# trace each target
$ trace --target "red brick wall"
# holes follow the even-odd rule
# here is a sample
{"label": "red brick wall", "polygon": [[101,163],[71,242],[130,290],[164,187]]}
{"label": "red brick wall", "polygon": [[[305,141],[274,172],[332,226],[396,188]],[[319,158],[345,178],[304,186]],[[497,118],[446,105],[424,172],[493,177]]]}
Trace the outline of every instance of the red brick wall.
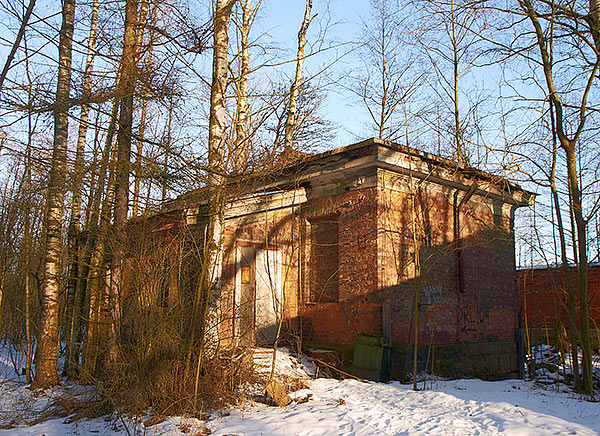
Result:
{"label": "red brick wall", "polygon": [[[381,301],[377,293],[377,188],[366,188],[311,200],[303,209],[303,217],[307,223],[310,218],[335,214],[338,216],[339,230],[339,266],[338,281],[339,302],[335,303],[318,304],[311,302],[308,293],[310,283],[303,282],[303,298],[302,323],[304,340],[342,344],[353,344],[357,334],[363,332],[381,332]],[[310,264],[310,259],[306,259],[305,268]],[[309,232],[307,226],[303,232]]]}
{"label": "red brick wall", "polygon": [[[536,268],[534,269],[525,269],[517,271],[519,294],[519,306],[525,309],[524,313],[529,328],[549,329],[553,331],[558,320],[562,320],[565,326],[569,326],[566,308],[567,298],[567,291],[566,278],[562,268]],[[588,291],[590,299],[591,316],[596,324],[600,324],[600,265],[591,265],[588,270]],[[577,272],[575,267],[570,267],[571,281],[576,285],[577,281]],[[578,328],[580,324],[578,295],[576,299],[577,321]],[[592,328],[596,327],[592,322]]]}
{"label": "red brick wall", "polygon": [[[421,274],[415,283],[412,227],[412,200],[405,178],[382,171],[378,187],[359,189],[310,200],[292,213],[292,207],[270,212],[267,217],[260,213],[228,220],[225,224],[221,313],[224,322],[221,329],[222,337],[231,337],[235,279],[235,247],[238,240],[265,242],[282,248],[285,274],[284,283],[286,317],[299,324],[287,324],[294,330],[300,326],[305,340],[352,345],[358,333],[368,332],[381,334],[383,329],[382,303],[390,302],[393,342],[406,342],[408,337],[415,284],[419,288],[419,333],[422,341],[434,340],[435,344],[449,344],[457,342],[512,341],[516,332],[517,314],[513,240],[510,231],[509,209],[503,210],[492,201],[475,196],[464,205],[460,214],[460,232],[463,254],[464,293],[458,287],[456,247],[454,240],[453,190],[431,183],[423,183],[415,199],[416,224],[420,254]],[[311,261],[310,221],[323,216],[335,216],[339,227],[339,257],[328,259],[319,258],[319,262],[338,261],[338,301],[318,304],[310,299]],[[181,216],[165,214],[136,230],[159,238],[174,234],[182,224]]]}
{"label": "red brick wall", "polygon": [[[454,240],[454,189],[424,182],[416,193],[415,200],[416,226],[421,272],[415,283],[415,273],[412,213],[413,205],[407,177],[384,173],[381,177],[378,236],[379,266],[379,292],[391,305],[392,341],[405,343],[408,339],[415,284],[419,290],[419,336],[421,341],[428,343],[431,339],[436,344],[447,344],[459,342],[480,342],[515,341],[518,310],[514,266],[514,244],[510,228],[510,209],[506,206],[503,211],[500,203],[474,195],[462,208],[459,216],[460,242],[463,248],[462,260],[463,290],[459,289],[458,278],[457,247]],[[458,201],[465,192],[460,192]]]}

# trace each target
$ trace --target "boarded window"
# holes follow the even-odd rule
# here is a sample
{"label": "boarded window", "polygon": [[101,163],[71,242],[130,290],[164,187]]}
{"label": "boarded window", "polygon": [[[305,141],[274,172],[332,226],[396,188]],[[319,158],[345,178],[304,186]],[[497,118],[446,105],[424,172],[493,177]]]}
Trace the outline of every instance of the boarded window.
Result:
{"label": "boarded window", "polygon": [[311,227],[311,272],[310,301],[318,303],[333,302],[339,302],[339,282],[338,278],[339,270],[339,223],[337,215],[309,219]]}

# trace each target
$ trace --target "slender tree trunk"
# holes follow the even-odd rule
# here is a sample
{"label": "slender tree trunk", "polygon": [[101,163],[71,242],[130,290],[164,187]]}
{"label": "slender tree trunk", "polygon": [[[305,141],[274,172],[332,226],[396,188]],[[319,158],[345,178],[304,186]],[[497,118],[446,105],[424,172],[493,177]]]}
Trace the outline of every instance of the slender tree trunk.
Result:
{"label": "slender tree trunk", "polygon": [[578,331],[576,323],[576,316],[575,291],[567,257],[566,248],[566,241],[562,219],[560,212],[558,195],[554,181],[552,181],[551,189],[557,217],[557,224],[559,228],[559,238],[561,246],[561,262],[567,285],[567,308],[569,320],[569,326],[568,337],[571,348],[571,355],[573,368],[574,388],[578,392],[581,388],[581,380],[579,370],[578,345]]}
{"label": "slender tree trunk", "polygon": [[24,262],[25,266],[24,270],[25,280],[25,309],[24,307],[25,321],[26,351],[26,366],[25,370],[26,380],[29,385],[32,381],[32,353],[31,320],[30,308],[31,296],[31,246],[32,242],[31,209],[31,154],[33,135],[34,131],[32,117],[32,81],[30,71],[30,66],[27,39],[25,36],[24,39],[26,74],[28,82],[28,133],[27,146],[25,156],[25,165],[24,184],[25,198],[24,241]]}
{"label": "slender tree trunk", "polygon": [[[117,104],[115,103],[112,110],[112,116],[107,131],[106,143],[99,164],[99,172],[97,178],[98,179],[93,189],[88,209],[87,230],[87,235],[81,258],[81,262],[77,284],[75,307],[79,310],[78,316],[74,317],[73,322],[73,337],[71,353],[72,356],[79,356],[81,351],[83,340],[83,334],[86,324],[89,324],[89,305],[86,307],[86,301],[89,295],[90,283],[91,282],[90,273],[93,269],[92,262],[98,237],[98,230],[100,210],[100,205],[105,188],[106,180],[111,152],[113,148],[113,140],[118,108]],[[109,211],[105,210],[106,217],[110,217]],[[106,197],[113,199],[108,192]],[[108,190],[112,189],[111,185]],[[96,125],[96,129],[100,128]]]}
{"label": "slender tree trunk", "polygon": [[68,339],[64,370],[70,377],[79,361],[79,356],[75,353],[80,349],[76,343],[76,338],[79,334],[80,320],[84,295],[80,295],[77,284],[79,275],[80,265],[79,251],[80,242],[81,201],[82,197],[84,158],[90,108],[88,101],[91,93],[92,77],[95,51],[99,8],[100,0],[93,0],[92,11],[87,51],[86,65],[83,82],[82,101],[78,134],[75,163],[73,170],[71,219],[69,226],[68,236],[69,258],[71,262],[68,281],[67,300]]}
{"label": "slender tree trunk", "polygon": [[120,83],[123,94],[120,104],[119,125],[117,140],[117,158],[114,215],[114,233],[111,243],[112,262],[111,267],[111,280],[108,303],[109,313],[109,321],[107,342],[108,352],[108,361],[111,366],[117,363],[119,355],[121,282],[126,240],[126,223],[128,211],[128,203],[131,147],[133,114],[133,103],[137,68],[136,51],[137,0],[127,0],[126,5],[123,50],[121,61],[122,76]]}
{"label": "slender tree trunk", "polygon": [[26,27],[35,5],[36,0],[30,0],[29,4],[26,10],[23,18],[21,24],[20,28],[11,50],[6,60],[2,71],[0,74],[0,92],[2,89],[3,84],[13,59],[24,36]]}
{"label": "slender tree trunk", "polygon": [[52,161],[48,191],[48,195],[46,219],[46,240],[44,266],[44,277],[42,287],[42,318],[39,334],[36,358],[36,372],[33,386],[40,388],[46,388],[59,383],[57,362],[58,350],[59,279],[60,273],[62,216],[64,209],[65,181],[67,169],[67,153],[68,117],[71,71],[71,57],[75,7],[75,0],[64,0],[63,5],[59,47],[59,66],[56,99],[54,107],[54,141]]}
{"label": "slender tree trunk", "polygon": [[3,300],[4,284],[6,273],[3,266],[4,265],[0,265],[0,326],[2,326],[2,304]]}
{"label": "slender tree trunk", "polygon": [[236,0],[216,0],[213,19],[214,27],[213,65],[210,106],[208,158],[208,224],[203,252],[202,266],[194,308],[192,327],[192,347],[196,346],[194,338],[198,337],[199,350],[197,357],[198,361],[196,369],[194,396],[194,407],[197,397],[199,373],[203,356],[204,338],[211,289],[219,273],[217,260],[221,245],[223,209],[223,195],[225,167],[224,151],[226,147],[226,118],[227,54],[229,41],[228,30],[232,8]]}
{"label": "slender tree trunk", "polygon": [[233,150],[234,154],[234,170],[238,172],[243,171],[247,165],[250,151],[250,145],[248,142],[248,85],[250,70],[250,61],[249,38],[253,20],[262,0],[259,0],[255,8],[250,0],[242,0],[240,4],[242,9],[242,22],[237,24],[240,36],[240,50],[239,77],[237,83],[237,105],[235,131],[235,138]]}
{"label": "slender tree trunk", "polygon": [[[554,209],[556,214],[561,256],[562,269],[565,276],[567,287],[567,309],[569,320],[568,340],[571,346],[571,355],[573,368],[574,388],[578,392],[581,388],[581,381],[579,373],[578,346],[578,337],[576,321],[575,291],[568,261],[566,240],[559,199],[558,192],[555,181],[555,177],[557,154],[558,151],[555,143],[553,151],[552,166],[550,180],[550,184]],[[554,130],[554,118],[553,113],[551,110],[552,125]]]}
{"label": "slender tree trunk", "polygon": [[[141,96],[142,104],[140,122],[138,129],[138,135],[135,166],[134,177],[134,188],[132,204],[132,214],[134,217],[139,215],[140,191],[140,184],[142,169],[143,144],[146,125],[147,105],[147,92],[145,86],[141,91]],[[155,3],[152,18],[152,27],[150,32],[148,52],[145,64],[145,70],[150,71],[152,63],[152,58],[156,23],[157,17],[158,5]],[[140,24],[143,25],[145,23],[148,6],[148,0],[142,2],[140,14]],[[142,48],[143,42],[144,28],[140,27],[138,31],[136,44],[138,48]]]}
{"label": "slender tree trunk", "polygon": [[[114,151],[113,140],[114,128],[111,133],[110,126],[102,161],[101,174],[93,203],[93,208],[90,229],[90,235],[86,245],[85,265],[89,265],[88,271],[84,277],[88,277],[86,283],[81,283],[79,287],[85,287],[87,282],[87,292],[89,296],[88,310],[83,318],[88,320],[88,333],[83,354],[82,376],[90,380],[96,372],[97,361],[100,348],[101,304],[107,291],[106,279],[111,259],[107,247],[109,237],[115,189],[116,165],[116,152]],[[101,196],[104,191],[106,179],[106,172],[110,166],[110,172],[106,186],[106,194],[101,206]],[[113,120],[116,120],[118,107],[115,103],[113,115]]]}
{"label": "slender tree trunk", "polygon": [[588,290],[588,277],[587,237],[586,224],[582,210],[581,193],[579,189],[576,162],[575,147],[574,144],[566,149],[567,163],[567,169],[569,180],[570,195],[573,203],[573,213],[575,220],[577,235],[577,246],[578,258],[577,269],[581,325],[581,345],[583,354],[582,361],[582,385],[583,389],[587,394],[592,395],[593,391],[592,356],[593,352],[591,344],[590,329],[590,320]]}
{"label": "slender tree trunk", "polygon": [[[103,288],[98,285],[99,277],[104,277],[106,272],[103,268],[105,256],[105,242],[108,237],[114,198],[114,162],[115,158],[114,145],[114,137],[117,125],[119,109],[119,100],[115,99],[113,103],[98,173],[97,180],[88,208],[88,230],[77,287],[78,298],[85,299],[86,293],[89,297],[88,306],[84,308],[81,319],[83,325],[78,328],[79,336],[75,344],[82,344],[83,340],[82,333],[86,323],[88,324],[86,341],[83,352],[83,363],[80,367],[80,377],[89,379],[95,372],[98,348],[97,343],[99,331],[100,313],[100,306],[94,306],[95,302],[100,300],[97,294],[102,292]],[[118,89],[121,75],[119,70],[116,80],[116,84]],[[106,195],[103,203],[102,198],[106,187]],[[110,169],[108,185],[106,186],[109,169]],[[100,127],[96,125],[96,131]],[[100,244],[97,239],[101,239]]]}
{"label": "slender tree trunk", "polygon": [[290,95],[285,128],[285,134],[284,151],[290,151],[293,147],[293,136],[296,126],[296,117],[298,101],[302,79],[302,72],[304,61],[304,49],[306,45],[306,36],[311,20],[312,0],[306,0],[305,12],[302,24],[298,36],[298,44],[295,77],[290,89]]}
{"label": "slender tree trunk", "polygon": [[237,105],[235,131],[235,137],[233,150],[234,156],[234,171],[242,171],[246,164],[248,156],[246,143],[248,103],[247,99],[248,89],[249,63],[250,58],[249,47],[250,15],[252,7],[251,0],[242,0],[240,4],[242,9],[242,22],[240,27],[239,25],[241,52],[240,50],[239,76],[237,86]]}
{"label": "slender tree trunk", "polygon": [[[214,252],[219,249],[220,241],[218,236],[222,213],[222,189],[224,181],[225,164],[226,122],[227,55],[228,45],[228,30],[232,7],[236,0],[216,0],[214,24],[213,69],[210,104],[209,134],[208,177],[209,199],[209,231],[208,246],[210,251]],[[214,279],[214,273],[207,276],[211,283]],[[212,255],[206,256],[211,260]],[[210,269],[215,269],[213,264]],[[204,289],[210,289],[209,285]]]}
{"label": "slender tree trunk", "polygon": [[600,0],[589,0],[589,13],[588,18],[592,32],[592,35],[596,49],[600,53]]}
{"label": "slender tree trunk", "polygon": [[164,156],[163,167],[162,184],[161,201],[165,202],[167,197],[168,177],[168,161],[171,150],[171,146],[172,136],[171,130],[173,111],[173,101],[171,100],[169,104],[168,116],[167,121],[167,136],[166,140],[164,144]]}
{"label": "slender tree trunk", "polygon": [[457,161],[460,163],[464,163],[464,158],[462,146],[462,132],[460,119],[459,102],[459,66],[458,45],[456,33],[455,5],[453,0],[451,2],[451,41],[453,52],[453,57],[452,61],[453,65],[453,106],[454,104],[453,112],[455,128],[455,149]]}
{"label": "slender tree trunk", "polygon": [[381,79],[382,95],[379,103],[380,109],[378,126],[379,130],[379,139],[385,139],[385,131],[388,100],[387,60],[386,43],[386,28],[387,22],[386,11],[387,3],[382,1],[380,12],[381,14],[381,33],[378,47],[380,51],[379,53],[381,61]]}

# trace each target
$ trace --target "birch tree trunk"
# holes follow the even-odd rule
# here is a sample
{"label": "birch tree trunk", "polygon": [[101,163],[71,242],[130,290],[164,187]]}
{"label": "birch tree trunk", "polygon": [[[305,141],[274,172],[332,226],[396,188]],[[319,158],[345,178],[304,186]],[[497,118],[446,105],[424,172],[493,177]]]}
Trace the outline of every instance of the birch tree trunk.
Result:
{"label": "birch tree trunk", "polygon": [[[110,229],[111,213],[114,205],[115,165],[116,155],[113,144],[114,133],[118,110],[118,106],[115,101],[112,117],[107,134],[105,149],[103,153],[98,183],[92,201],[92,209],[90,219],[89,235],[86,245],[82,270],[82,280],[79,284],[89,295],[89,305],[83,318],[88,320],[88,332],[83,353],[83,362],[80,376],[84,376],[84,381],[91,380],[96,371],[96,364],[98,359],[100,328],[100,306],[106,286],[105,279],[107,274],[109,259],[106,255],[106,247]],[[103,203],[101,197],[105,190],[106,185],[106,194]],[[110,166],[110,173],[107,180],[107,173]]]}
{"label": "birch tree trunk", "polygon": [[46,220],[46,238],[44,268],[44,276],[42,286],[42,318],[39,332],[38,345],[36,355],[36,373],[32,386],[39,388],[46,388],[59,383],[57,363],[58,348],[59,278],[60,274],[61,242],[62,217],[64,209],[65,181],[67,169],[67,148],[69,97],[70,91],[72,38],[74,26],[75,0],[64,0],[63,4],[59,46],[59,65],[56,98],[54,109],[54,138],[52,162],[49,181]]}
{"label": "birch tree trunk", "polygon": [[208,163],[207,167],[208,173],[207,185],[208,193],[208,222],[204,247],[202,265],[194,309],[192,325],[192,347],[196,346],[194,339],[197,333],[199,342],[198,363],[196,369],[194,396],[194,406],[197,397],[199,373],[203,354],[205,328],[211,290],[218,277],[218,254],[221,248],[222,223],[223,215],[223,195],[225,167],[226,133],[226,113],[227,61],[227,54],[229,41],[228,30],[232,8],[236,0],[216,0],[213,19],[214,27],[213,64],[210,104]]}
{"label": "birch tree trunk", "polygon": [[77,285],[80,265],[79,258],[79,245],[81,210],[81,193],[83,185],[83,175],[85,149],[90,107],[87,101],[90,97],[92,81],[92,75],[94,62],[99,8],[99,0],[93,0],[85,70],[83,82],[82,101],[76,151],[75,164],[73,168],[71,217],[69,227],[68,236],[69,258],[71,262],[69,274],[67,297],[68,342],[64,370],[70,376],[79,360],[79,356],[75,352],[79,349],[74,342],[79,330],[82,307],[84,300],[84,294],[79,293]]}
{"label": "birch tree trunk", "polygon": [[[205,312],[205,308],[200,308],[203,296],[206,302],[216,275],[216,254],[219,249],[221,228],[223,199],[222,191],[225,171],[226,127],[227,50],[228,46],[228,29],[232,8],[236,0],[216,0],[214,16],[213,75],[212,79],[210,103],[208,166],[208,225],[203,257],[202,277],[199,283],[200,288],[196,299],[195,322],[202,324],[204,320],[204,315],[198,320],[199,312]],[[194,325],[195,329],[202,331],[202,325]]]}
{"label": "birch tree trunk", "polygon": [[306,36],[311,20],[312,0],[306,0],[305,12],[303,20],[298,36],[298,41],[296,67],[295,77],[290,89],[290,94],[285,130],[284,151],[290,151],[293,147],[293,136],[296,125],[296,115],[299,95],[302,82],[302,72],[304,61],[304,50],[306,43]]}
{"label": "birch tree trunk", "polygon": [[253,20],[262,0],[259,0],[255,8],[250,0],[242,0],[240,4],[242,11],[242,19],[241,23],[235,22],[240,35],[240,51],[239,74],[237,85],[237,103],[234,146],[233,145],[234,161],[234,170],[238,172],[243,171],[247,164],[250,150],[248,140],[248,85],[250,70],[250,56],[249,37]]}
{"label": "birch tree trunk", "polygon": [[171,130],[174,105],[173,98],[169,98],[169,106],[167,118],[167,134],[166,141],[164,141],[164,153],[163,168],[162,181],[161,198],[161,202],[165,202],[167,197],[168,179],[168,162],[171,151],[172,132]]}

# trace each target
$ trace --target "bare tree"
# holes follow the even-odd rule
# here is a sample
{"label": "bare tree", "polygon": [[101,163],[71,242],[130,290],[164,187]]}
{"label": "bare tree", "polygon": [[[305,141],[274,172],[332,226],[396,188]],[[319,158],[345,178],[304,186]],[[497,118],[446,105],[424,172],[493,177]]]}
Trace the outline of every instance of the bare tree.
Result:
{"label": "bare tree", "polygon": [[[517,82],[525,80],[535,85],[543,97],[533,101],[528,93],[520,92],[518,84],[512,87],[528,114],[535,108],[551,119],[550,128],[558,146],[551,148],[552,170],[551,184],[558,179],[558,174],[565,174],[562,204],[566,204],[571,229],[567,223],[562,227],[572,238],[561,238],[561,260],[564,265],[568,262],[565,249],[568,243],[573,247],[572,259],[577,266],[577,285],[572,287],[578,291],[580,324],[579,340],[583,351],[582,370],[582,390],[589,394],[593,393],[593,383],[592,379],[589,301],[587,277],[588,259],[588,220],[597,213],[597,201],[586,202],[584,196],[596,182],[585,183],[582,178],[586,169],[580,165],[580,160],[595,149],[585,145],[594,137],[595,130],[593,126],[598,108],[595,97],[599,90],[597,77],[600,66],[600,44],[596,3],[555,1],[547,0],[519,0],[516,4],[489,3],[500,20],[499,29],[507,38],[493,41],[497,52],[503,61],[513,56],[517,62],[523,61],[535,72],[526,76],[517,75]],[[543,113],[540,102],[549,102],[547,113]],[[556,199],[553,199],[554,213],[560,213]],[[551,186],[552,199],[561,191]],[[533,155],[532,150],[525,150],[528,155]],[[557,151],[561,151],[559,160]]]}
{"label": "bare tree", "polygon": [[68,347],[65,362],[65,371],[70,374],[74,368],[73,363],[78,363],[78,357],[74,354],[78,349],[75,345],[74,338],[79,330],[81,313],[85,295],[77,292],[77,285],[79,274],[80,260],[78,255],[79,249],[82,193],[84,173],[84,159],[90,107],[87,102],[91,93],[92,77],[95,54],[99,7],[99,0],[93,0],[92,9],[82,94],[82,101],[79,124],[75,161],[71,178],[72,182],[71,216],[69,225],[68,240],[69,258],[71,262],[70,266],[67,295],[67,337]]}
{"label": "bare tree", "polygon": [[290,151],[293,147],[293,135],[297,122],[296,116],[299,96],[302,83],[302,72],[304,61],[304,50],[307,42],[306,39],[307,31],[314,16],[311,18],[312,0],[306,0],[305,13],[298,35],[298,40],[296,64],[295,76],[290,89],[289,100],[287,110],[287,116],[285,126],[285,130],[284,151]]}
{"label": "bare tree", "polygon": [[67,169],[67,148],[69,97],[70,93],[72,37],[74,26],[75,0],[65,0],[63,4],[59,46],[59,64],[57,88],[54,106],[54,140],[52,161],[48,191],[48,197],[46,219],[46,239],[44,269],[44,276],[42,288],[42,322],[40,327],[36,355],[36,369],[35,378],[32,385],[41,388],[46,388],[59,383],[57,363],[58,355],[58,329],[60,261],[62,249],[61,236],[64,206],[65,184]]}
{"label": "bare tree", "polygon": [[[540,2],[545,11],[536,10],[530,0],[520,0],[519,4],[534,29],[538,47],[549,99],[554,112],[557,138],[565,154],[571,212],[574,218],[575,230],[574,234],[577,250],[577,263],[579,299],[581,315],[581,341],[583,353],[582,367],[583,371],[582,387],[585,392],[591,395],[593,391],[592,368],[592,353],[590,331],[588,285],[587,274],[588,270],[587,241],[587,222],[584,215],[577,163],[577,152],[580,137],[585,126],[588,104],[587,100],[594,85],[600,64],[600,10],[596,1],[590,2],[589,10],[580,13],[571,8],[570,4],[554,3],[547,4]],[[574,121],[565,114],[565,106],[556,85],[555,76],[548,46],[551,42],[540,21],[540,16],[547,17],[546,12],[551,12],[550,19],[558,25],[565,25],[566,29],[575,28],[567,22],[572,20],[580,26],[585,25],[589,39],[584,36],[582,42],[592,49],[591,67],[577,106],[579,114],[574,130],[569,134],[570,127]],[[573,37],[580,37],[582,31],[572,33]],[[560,21],[563,16],[565,21]]]}
{"label": "bare tree", "polygon": [[[141,89],[141,97],[142,103],[137,142],[136,156],[134,176],[134,187],[132,207],[132,215],[136,217],[139,213],[140,197],[140,188],[142,169],[143,144],[146,127],[146,123],[148,100],[147,96],[149,92],[145,86]],[[155,38],[155,30],[157,22],[158,4],[154,4],[152,15],[152,22],[151,26],[147,53],[145,61],[145,71],[151,70]],[[143,0],[140,14],[140,22],[142,26],[144,25],[145,17],[148,6],[148,0]],[[144,27],[140,27],[137,36],[137,46],[141,49],[144,39]]]}
{"label": "bare tree", "polygon": [[481,103],[479,94],[472,84],[465,84],[469,80],[465,77],[472,70],[483,50],[476,50],[481,41],[480,35],[484,28],[483,9],[460,0],[425,0],[416,2],[422,17],[415,35],[432,67],[434,80],[431,86],[434,92],[438,96],[440,107],[448,113],[452,121],[446,122],[442,121],[442,126],[434,120],[429,122],[444,141],[450,143],[453,155],[459,163],[469,162],[469,153],[467,149],[469,141],[469,130],[474,131],[476,109]]}
{"label": "bare tree", "polygon": [[26,28],[34,8],[35,4],[35,0],[30,0],[27,8],[22,19],[20,27],[10,52],[7,57],[2,71],[0,74],[0,92],[2,89],[2,87],[9,70],[12,62],[17,51],[24,36]]}
{"label": "bare tree", "polygon": [[207,317],[212,289],[218,274],[218,259],[222,244],[225,171],[225,158],[224,153],[227,148],[226,103],[227,79],[227,71],[228,65],[227,56],[229,41],[228,30],[232,9],[237,0],[216,0],[213,13],[213,25],[214,31],[212,80],[210,98],[209,139],[208,144],[207,185],[208,198],[207,203],[208,218],[203,249],[201,270],[193,309],[191,347],[195,346],[195,338],[198,338],[199,347],[195,378],[194,403],[198,393],[198,383],[204,348],[204,341]]}
{"label": "bare tree", "polygon": [[[363,23],[362,46],[359,51],[363,65],[362,70],[352,75],[347,87],[350,92],[354,93],[365,109],[376,134],[380,139],[391,140],[398,137],[407,126],[412,114],[407,108],[413,95],[421,83],[424,75],[417,70],[416,57],[410,55],[410,47],[406,40],[406,34],[408,15],[404,14],[397,1],[389,0],[371,0],[371,18]],[[408,116],[400,117],[405,111]]]}
{"label": "bare tree", "polygon": [[127,0],[125,6],[125,24],[121,62],[121,70],[122,74],[119,86],[121,91],[117,141],[117,157],[114,214],[114,236],[111,240],[111,280],[108,299],[109,315],[110,321],[108,331],[108,360],[110,364],[115,364],[119,356],[120,326],[120,306],[122,271],[126,238],[126,226],[128,210],[131,146],[132,138],[133,110],[134,95],[137,72],[136,28],[138,20],[137,9],[138,0]]}

